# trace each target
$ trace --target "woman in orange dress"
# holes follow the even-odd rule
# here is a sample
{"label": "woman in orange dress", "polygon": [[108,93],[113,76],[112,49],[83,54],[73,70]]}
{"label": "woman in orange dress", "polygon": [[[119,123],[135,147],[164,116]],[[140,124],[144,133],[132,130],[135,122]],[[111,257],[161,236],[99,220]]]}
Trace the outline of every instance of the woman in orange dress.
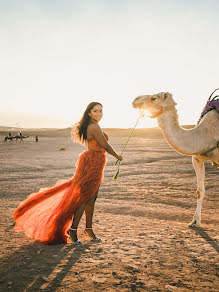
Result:
{"label": "woman in orange dress", "polygon": [[73,177],[66,181],[58,181],[55,186],[45,189],[41,189],[40,192],[31,194],[26,200],[24,200],[14,212],[13,217],[15,221],[15,231],[25,231],[27,236],[45,244],[51,244],[66,243],[69,236],[74,244],[81,244],[77,237],[77,227],[84,211],[86,215],[86,226],[85,231],[93,240],[98,241],[100,240],[94,233],[92,229],[92,222],[95,202],[100,184],[103,177],[103,172],[106,162],[105,150],[119,160],[123,158],[117,154],[109,144],[107,135],[103,133],[98,124],[102,117],[102,105],[97,102],[92,102],[87,107],[80,121],[73,126],[72,134],[74,141],[82,143],[88,142],[88,149],[81,154],[76,164],[77,168]]}

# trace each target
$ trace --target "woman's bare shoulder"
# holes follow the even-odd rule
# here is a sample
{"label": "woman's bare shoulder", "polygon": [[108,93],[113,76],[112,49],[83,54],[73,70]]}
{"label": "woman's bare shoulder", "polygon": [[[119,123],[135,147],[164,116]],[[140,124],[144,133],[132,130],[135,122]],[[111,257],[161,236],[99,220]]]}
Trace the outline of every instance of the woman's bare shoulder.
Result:
{"label": "woman's bare shoulder", "polygon": [[87,128],[87,135],[88,141],[94,138],[98,135],[100,135],[101,131],[101,129],[98,124],[92,123],[93,124],[89,124]]}
{"label": "woman's bare shoulder", "polygon": [[100,131],[101,129],[99,125],[95,123],[91,123],[93,124],[89,124],[87,128],[87,129],[89,132]]}

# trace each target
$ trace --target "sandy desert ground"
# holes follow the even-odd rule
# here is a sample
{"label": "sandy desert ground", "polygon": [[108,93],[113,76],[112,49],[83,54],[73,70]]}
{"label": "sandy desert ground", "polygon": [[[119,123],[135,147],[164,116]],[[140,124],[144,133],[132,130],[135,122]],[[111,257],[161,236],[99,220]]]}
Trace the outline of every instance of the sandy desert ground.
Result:
{"label": "sandy desert ground", "polygon": [[[115,182],[112,178],[116,171],[115,159],[109,156],[94,215],[94,232],[103,240],[99,243],[93,243],[83,234],[84,226],[84,216],[79,227],[79,238],[85,243],[81,246],[75,246],[69,243],[52,246],[46,246],[27,238],[23,233],[15,233],[13,227],[12,212],[28,194],[38,191],[40,187],[51,186],[60,178],[66,179],[73,176],[78,155],[85,149],[81,146],[72,143],[69,137],[39,137],[39,142],[35,144],[33,136],[26,139],[24,143],[3,143],[3,136],[0,137],[0,151],[1,173],[0,180],[1,220],[0,231],[1,239],[0,291],[106,291],[219,291],[218,275],[219,271],[219,228],[218,195],[219,191],[218,180],[219,170],[213,167],[210,163],[206,163],[206,196],[204,201],[202,218],[203,228],[188,229],[187,224],[191,221],[196,205],[196,180],[190,157],[180,155],[170,148],[162,136],[135,135],[130,141],[121,166],[119,179]],[[119,153],[125,143],[128,131],[110,137],[110,143]]]}

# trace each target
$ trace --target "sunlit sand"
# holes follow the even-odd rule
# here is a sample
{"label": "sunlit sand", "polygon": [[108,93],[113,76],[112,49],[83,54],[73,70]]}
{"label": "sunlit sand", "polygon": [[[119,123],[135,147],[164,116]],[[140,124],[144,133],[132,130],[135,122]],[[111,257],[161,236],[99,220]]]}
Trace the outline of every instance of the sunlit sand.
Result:
{"label": "sunlit sand", "polygon": [[[24,143],[16,142],[4,144],[3,139],[5,133],[1,131],[0,141],[1,183],[0,195],[1,201],[1,268],[0,287],[5,291],[10,286],[12,291],[37,291],[45,289],[52,291],[196,291],[203,287],[203,291],[218,291],[218,282],[216,276],[218,265],[217,260],[219,249],[218,242],[219,238],[218,197],[218,170],[209,163],[206,164],[206,195],[203,205],[202,228],[190,229],[186,226],[192,217],[196,206],[196,180],[190,157],[181,155],[170,148],[158,129],[138,129],[131,139],[123,156],[118,181],[112,180],[116,170],[115,159],[109,155],[104,178],[100,188],[94,216],[94,232],[102,239],[101,243],[91,243],[83,233],[85,221],[83,217],[79,227],[79,239],[86,243],[79,248],[70,244],[64,245],[46,246],[29,239],[22,233],[15,233],[13,227],[12,212],[26,196],[42,187],[51,186],[59,179],[68,179],[74,174],[77,157],[86,148],[70,141],[70,129],[65,130],[24,131],[24,134],[30,136]],[[132,129],[106,129],[111,144],[119,154]],[[39,143],[34,142],[36,131],[39,136]],[[66,151],[59,151],[62,147]]]}

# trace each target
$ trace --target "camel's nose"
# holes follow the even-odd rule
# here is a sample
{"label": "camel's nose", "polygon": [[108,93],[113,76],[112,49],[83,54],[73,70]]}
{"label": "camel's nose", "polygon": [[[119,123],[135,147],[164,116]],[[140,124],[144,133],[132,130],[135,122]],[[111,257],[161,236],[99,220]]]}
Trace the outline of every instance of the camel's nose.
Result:
{"label": "camel's nose", "polygon": [[139,100],[142,98],[140,96],[136,98],[135,98],[133,102],[132,101],[132,105],[135,109],[136,108],[142,107],[141,106],[143,102]]}

